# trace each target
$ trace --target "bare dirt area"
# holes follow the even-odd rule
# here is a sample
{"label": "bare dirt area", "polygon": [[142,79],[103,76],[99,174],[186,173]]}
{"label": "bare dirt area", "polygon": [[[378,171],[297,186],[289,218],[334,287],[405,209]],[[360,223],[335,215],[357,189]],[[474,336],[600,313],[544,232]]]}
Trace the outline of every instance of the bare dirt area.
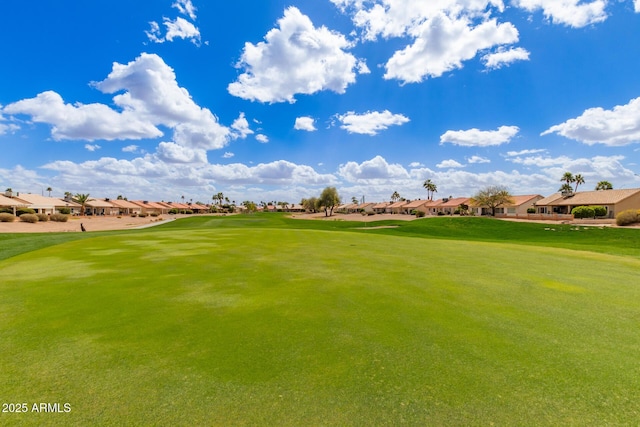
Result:
{"label": "bare dirt area", "polygon": [[161,217],[139,217],[123,216],[119,218],[114,216],[84,216],[70,217],[67,222],[55,222],[51,221],[32,223],[23,222],[17,219],[13,222],[0,222],[0,233],[33,233],[56,232],[81,232],[81,224],[83,224],[87,232],[96,231],[131,229],[159,224],[170,221],[184,215],[165,215]]}

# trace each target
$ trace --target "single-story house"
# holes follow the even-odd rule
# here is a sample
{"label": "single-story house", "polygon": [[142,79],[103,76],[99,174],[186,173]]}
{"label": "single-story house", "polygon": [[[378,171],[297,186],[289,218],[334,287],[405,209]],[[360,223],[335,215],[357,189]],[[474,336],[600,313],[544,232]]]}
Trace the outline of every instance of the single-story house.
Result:
{"label": "single-story house", "polygon": [[209,212],[209,207],[196,203],[190,203],[189,206],[191,210],[195,213],[201,214]]}
{"label": "single-story house", "polygon": [[159,215],[169,212],[168,211],[167,207],[154,202],[146,201],[135,200],[130,202],[138,206],[142,209],[142,214],[152,215],[150,214]]}
{"label": "single-story house", "polygon": [[613,189],[611,190],[605,190],[587,191],[567,194],[557,193],[542,199],[536,202],[535,206],[538,213],[546,215],[559,214],[570,214],[573,208],[580,206],[603,206],[607,211],[607,217],[614,218],[619,213],[625,210],[634,209],[640,209],[640,189]]}
{"label": "single-story house", "polygon": [[403,207],[409,203],[408,201],[398,201],[388,206],[387,211],[392,214],[399,214],[403,213]]}
{"label": "single-story house", "polygon": [[427,213],[428,209],[427,206],[432,202],[427,199],[423,200],[419,199],[412,202],[409,202],[403,205],[400,211],[405,214],[410,214],[414,211],[421,211]]}
{"label": "single-story house", "polygon": [[292,204],[291,206],[290,204],[286,210],[288,212],[296,212],[300,213],[305,212],[305,207],[300,204]]}
{"label": "single-story house", "polygon": [[535,208],[536,204],[541,200],[545,198],[540,195],[520,195],[518,196],[512,196],[512,202],[514,203],[502,206],[496,208],[496,216],[525,216],[528,214],[527,210],[531,208]]}
{"label": "single-story house", "polygon": [[18,196],[14,197],[14,199],[25,202],[28,208],[33,209],[37,213],[47,214],[51,214],[55,213],[56,207],[56,200],[59,204],[60,200],[35,194],[23,193]]}
{"label": "single-story house", "polygon": [[444,198],[440,200],[438,204],[434,205],[432,209],[435,209],[436,213],[442,212],[442,214],[449,215],[453,215],[459,207],[463,204],[469,206],[470,204],[470,198],[464,197],[459,197],[455,198]]}
{"label": "single-story house", "polygon": [[135,204],[126,200],[120,199],[116,199],[108,201],[113,205],[119,209],[119,214],[123,215],[138,214],[142,213],[142,208]]}
{"label": "single-story house", "polygon": [[6,209],[8,210],[12,210],[14,215],[16,214],[17,208],[28,207],[28,203],[24,201],[0,195],[0,208]]}
{"label": "single-story house", "polygon": [[366,202],[364,203],[360,203],[357,207],[357,211],[355,212],[365,212],[367,213],[374,212],[373,206],[374,208],[375,204],[375,203]]}
{"label": "single-story house", "polygon": [[32,209],[37,213],[50,214],[59,213],[61,208],[68,208],[72,214],[81,214],[81,205],[75,202],[52,197],[48,197],[35,194],[23,193],[13,199],[16,200],[20,200],[25,202],[27,206],[25,206]]}
{"label": "single-story house", "polygon": [[388,207],[392,204],[389,202],[383,202],[375,204],[374,203],[373,210],[376,214],[382,214],[387,213],[387,211]]}
{"label": "single-story house", "polygon": [[114,216],[119,214],[119,207],[115,206],[105,199],[90,199],[85,202],[85,214],[89,215],[100,216]]}
{"label": "single-story house", "polygon": [[187,204],[176,202],[153,202],[154,204],[159,206],[163,208],[163,212],[160,213],[167,213],[171,210],[173,209],[177,209],[179,213],[183,213],[187,210],[194,210]]}

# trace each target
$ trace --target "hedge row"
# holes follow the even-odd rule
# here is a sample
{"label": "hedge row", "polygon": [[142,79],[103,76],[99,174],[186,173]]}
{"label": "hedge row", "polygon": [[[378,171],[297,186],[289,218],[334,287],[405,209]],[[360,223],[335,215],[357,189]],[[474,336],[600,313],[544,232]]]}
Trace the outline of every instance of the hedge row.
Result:
{"label": "hedge row", "polygon": [[[60,214],[56,213],[51,215],[43,214],[31,214],[27,213],[19,216],[21,221],[31,223],[51,221],[58,222],[67,222],[69,218],[69,215]],[[15,221],[17,217],[10,213],[0,213],[0,222],[11,222]]]}
{"label": "hedge row", "polygon": [[590,218],[603,217],[607,215],[607,211],[605,207],[599,206],[579,206],[574,208],[573,208],[571,212],[574,216],[574,218],[578,219],[585,218]]}

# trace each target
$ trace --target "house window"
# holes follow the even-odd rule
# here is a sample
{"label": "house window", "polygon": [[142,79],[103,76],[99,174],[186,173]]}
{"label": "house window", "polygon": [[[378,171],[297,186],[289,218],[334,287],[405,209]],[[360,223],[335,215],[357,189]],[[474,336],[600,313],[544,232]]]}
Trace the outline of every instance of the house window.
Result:
{"label": "house window", "polygon": [[515,214],[516,212],[516,208],[508,208],[507,211],[510,214]]}

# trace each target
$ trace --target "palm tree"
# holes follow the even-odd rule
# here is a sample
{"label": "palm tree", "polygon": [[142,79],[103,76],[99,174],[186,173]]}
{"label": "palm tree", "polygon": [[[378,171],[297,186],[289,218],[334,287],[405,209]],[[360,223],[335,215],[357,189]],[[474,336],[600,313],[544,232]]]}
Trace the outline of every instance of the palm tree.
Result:
{"label": "palm tree", "polygon": [[401,198],[400,194],[396,191],[394,191],[394,192],[391,196],[391,200],[392,202],[396,202]]}
{"label": "palm tree", "polygon": [[428,179],[423,183],[423,187],[427,190],[427,196],[429,200],[433,200],[433,196],[437,191],[437,187],[435,183],[430,180],[432,179]]}
{"label": "palm tree", "polygon": [[94,199],[89,199],[90,195],[89,193],[85,194],[81,194],[79,193],[74,196],[74,201],[79,204],[81,205],[81,212],[83,217],[85,214],[85,207],[87,202]]}
{"label": "palm tree", "polygon": [[574,191],[577,192],[577,190],[578,186],[585,183],[584,177],[580,174],[576,174],[574,177],[575,187]]}
{"label": "palm tree", "polygon": [[354,195],[352,198],[352,204],[358,204],[358,200]]}
{"label": "palm tree", "polygon": [[565,182],[566,184],[570,184],[574,182],[575,180],[575,179],[572,173],[567,171],[568,172],[565,172],[560,180],[561,182]]}
{"label": "palm tree", "polygon": [[50,187],[47,187],[46,191],[48,192],[48,196],[51,197],[51,192],[54,190]]}
{"label": "palm tree", "polygon": [[598,182],[595,188],[595,190],[609,190],[613,189],[613,185],[608,181],[603,181],[605,180]]}
{"label": "palm tree", "polygon": [[573,187],[568,183],[564,183],[559,189],[558,191],[562,193],[573,193]]}

